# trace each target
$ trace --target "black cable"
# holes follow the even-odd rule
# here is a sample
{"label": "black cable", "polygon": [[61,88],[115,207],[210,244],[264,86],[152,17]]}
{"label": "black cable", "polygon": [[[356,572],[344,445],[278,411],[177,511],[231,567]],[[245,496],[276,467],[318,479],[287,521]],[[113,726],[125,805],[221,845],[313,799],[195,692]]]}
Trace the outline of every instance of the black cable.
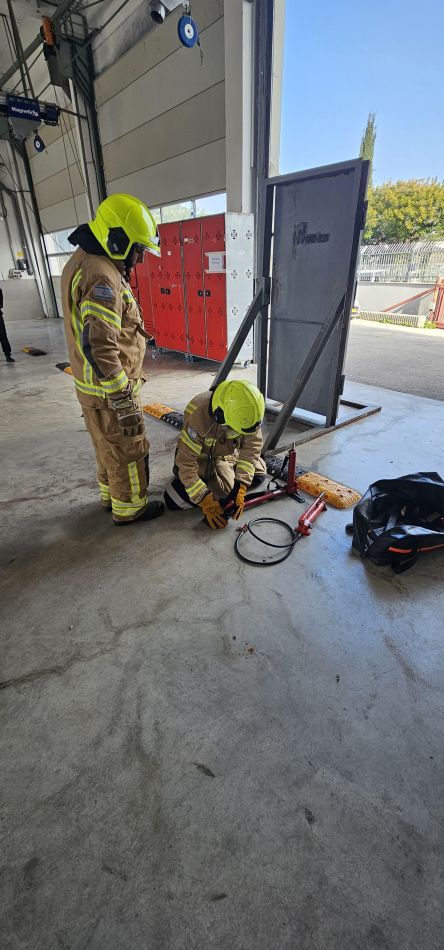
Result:
{"label": "black cable", "polygon": [[[301,534],[295,531],[288,523],[276,518],[257,518],[247,524],[243,529],[239,531],[234,544],[236,554],[242,561],[251,565],[260,566],[269,566],[280,563],[289,557],[295,544],[300,539]],[[240,542],[247,532],[257,541],[265,545],[283,551],[281,555],[273,560],[258,560],[246,556],[240,549]],[[251,526],[265,523],[272,524],[276,524],[286,529],[291,538],[291,540],[285,544],[277,544],[266,540],[260,537],[253,531]]]}
{"label": "black cable", "polygon": [[[33,215],[35,218],[35,213],[34,209],[27,199],[26,199],[25,195],[30,193],[29,189],[23,189],[17,182],[8,164],[2,159],[0,161],[0,165],[2,165],[10,176],[15,187],[17,193],[22,195],[24,203],[25,203],[28,209]],[[49,232],[46,227],[42,223],[42,230],[49,235],[53,232]]]}
{"label": "black cable", "polygon": [[[62,136],[66,135],[72,149],[74,155],[74,159],[85,190],[86,192],[87,187],[81,167],[79,154],[75,142],[74,136],[71,138],[72,127],[68,128],[67,121],[63,115],[61,115],[61,120],[60,125],[62,132]],[[57,106],[61,109],[56,88],[54,85],[53,88]],[[64,124],[64,128],[63,129],[62,120]],[[65,156],[67,157],[65,148]],[[68,159],[67,161],[67,167],[68,165]]]}
{"label": "black cable", "polygon": [[[31,70],[39,58],[43,53],[43,47],[42,47],[35,58],[34,59],[29,65],[28,69]],[[19,79],[17,83],[15,85],[11,90],[8,90],[8,94],[13,94],[19,85],[20,85],[21,79]]]}

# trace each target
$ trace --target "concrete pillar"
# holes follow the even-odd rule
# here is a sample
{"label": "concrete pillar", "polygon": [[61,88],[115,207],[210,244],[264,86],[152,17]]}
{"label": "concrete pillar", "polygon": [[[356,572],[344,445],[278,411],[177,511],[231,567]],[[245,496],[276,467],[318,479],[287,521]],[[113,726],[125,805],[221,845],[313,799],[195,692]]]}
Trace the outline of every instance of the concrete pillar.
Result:
{"label": "concrete pillar", "polygon": [[[224,9],[225,57],[226,156],[226,176],[227,210],[233,212],[254,212],[256,208],[254,156],[255,131],[254,126],[255,99],[254,24],[255,3],[245,0],[225,0]],[[283,64],[286,0],[274,0],[273,57],[272,76],[269,175],[274,176],[279,174]]]}
{"label": "concrete pillar", "polygon": [[269,171],[270,178],[279,175],[280,167],[281,112],[282,106],[282,94],[284,47],[286,0],[274,0],[273,56],[272,73],[271,108]]}
{"label": "concrete pillar", "polygon": [[226,176],[227,208],[228,212],[253,212],[255,208],[254,175],[252,166],[253,146],[253,91],[254,75],[253,52],[253,19],[254,5],[248,0],[225,0],[224,9],[225,69],[226,157]]}

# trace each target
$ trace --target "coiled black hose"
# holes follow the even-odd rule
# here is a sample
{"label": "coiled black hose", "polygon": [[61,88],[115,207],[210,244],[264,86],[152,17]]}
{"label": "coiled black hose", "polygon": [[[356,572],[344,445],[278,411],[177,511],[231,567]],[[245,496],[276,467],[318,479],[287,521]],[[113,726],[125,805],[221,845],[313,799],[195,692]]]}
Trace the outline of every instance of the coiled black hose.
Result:
{"label": "coiled black hose", "polygon": [[[258,518],[251,521],[240,529],[234,544],[236,554],[243,562],[258,566],[269,566],[280,563],[287,559],[291,553],[295,544],[300,539],[301,534],[295,531],[288,523],[276,518]],[[256,541],[269,547],[283,551],[281,555],[272,560],[263,559],[259,560],[249,557],[240,550],[240,544],[241,540],[248,532]],[[276,524],[286,529],[291,539],[285,544],[277,544],[259,537],[254,531],[252,526],[265,523],[272,524]]]}

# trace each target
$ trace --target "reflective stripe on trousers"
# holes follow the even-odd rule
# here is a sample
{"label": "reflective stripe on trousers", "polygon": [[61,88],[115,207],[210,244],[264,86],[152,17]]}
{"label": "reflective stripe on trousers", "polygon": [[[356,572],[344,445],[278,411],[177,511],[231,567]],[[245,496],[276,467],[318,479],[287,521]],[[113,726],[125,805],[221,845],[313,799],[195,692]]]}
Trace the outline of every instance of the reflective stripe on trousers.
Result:
{"label": "reflective stripe on trousers", "polygon": [[103,409],[83,408],[84,420],[94,446],[97,462],[97,474],[101,500],[105,507],[112,506],[114,520],[133,520],[139,516],[147,505],[147,492],[149,480],[149,443],[145,434],[134,438],[125,437],[117,422],[116,412],[104,405]]}

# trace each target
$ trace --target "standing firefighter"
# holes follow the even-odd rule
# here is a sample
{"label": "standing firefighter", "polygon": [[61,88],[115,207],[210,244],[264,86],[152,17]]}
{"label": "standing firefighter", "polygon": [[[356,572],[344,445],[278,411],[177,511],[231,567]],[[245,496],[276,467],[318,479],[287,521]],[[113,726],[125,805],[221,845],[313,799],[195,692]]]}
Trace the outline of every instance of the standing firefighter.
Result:
{"label": "standing firefighter", "polygon": [[116,194],[105,199],[99,206],[94,220],[77,228],[69,238],[71,244],[79,246],[64,268],[61,281],[62,300],[69,357],[78,397],[97,457],[99,490],[103,507],[112,510],[114,523],[120,525],[139,520],[151,520],[162,514],[164,509],[162,502],[147,500],[149,476],[149,443],[146,437],[140,391],[145,379],[142,369],[147,337],[138,307],[126,279],[137,262],[142,262],[144,250],[159,255],[155,222],[148,208],[140,201],[128,195]]}
{"label": "standing firefighter", "polygon": [[238,519],[242,513],[247,490],[254,480],[258,484],[266,475],[266,466],[261,456],[262,444],[261,424],[265,409],[264,397],[252,382],[235,380],[222,382],[213,392],[205,392],[198,395],[189,403],[185,411],[183,427],[178,440],[173,471],[174,477],[164,496],[167,507],[171,509],[184,509],[197,506],[201,508],[210,527],[215,529],[225,527],[228,522],[218,497],[233,501],[235,506],[233,517]]}

